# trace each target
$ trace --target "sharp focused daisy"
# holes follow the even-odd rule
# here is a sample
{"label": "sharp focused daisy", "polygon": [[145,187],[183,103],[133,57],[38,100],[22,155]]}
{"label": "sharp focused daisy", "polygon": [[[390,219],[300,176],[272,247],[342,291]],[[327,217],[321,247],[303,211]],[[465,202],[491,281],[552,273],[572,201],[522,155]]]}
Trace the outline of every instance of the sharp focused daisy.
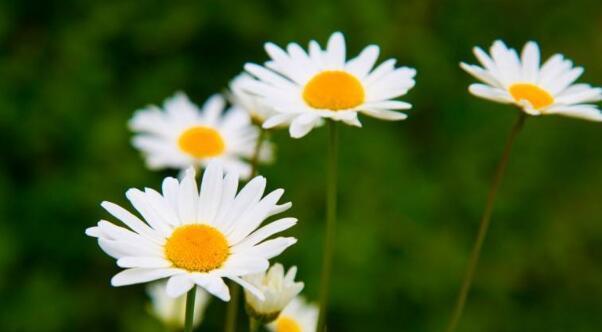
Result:
{"label": "sharp focused daisy", "polygon": [[275,111],[260,100],[258,96],[251,93],[244,89],[245,85],[249,84],[249,81],[253,81],[252,77],[246,73],[242,73],[235,77],[230,84],[230,97],[232,104],[245,111],[250,115],[253,122],[254,123],[260,126],[271,116],[275,114]]}
{"label": "sharp focused daisy", "polygon": [[200,110],[184,93],[178,93],[164,102],[163,109],[153,106],[137,111],[130,121],[130,127],[137,134],[133,139],[133,145],[142,151],[145,155],[148,167],[152,169],[172,168],[184,170],[192,166],[196,168],[206,167],[208,163],[214,160],[220,160],[227,170],[239,172],[243,178],[248,178],[251,174],[251,167],[245,160],[252,159],[258,137],[258,129],[251,125],[250,117],[246,112],[236,107],[224,111],[226,101],[219,95],[211,96]]}
{"label": "sharp focused daisy", "polygon": [[559,54],[554,55],[542,65],[540,65],[540,51],[538,45],[534,42],[528,42],[524,47],[519,58],[516,50],[507,47],[503,42],[498,40],[493,43],[489,55],[478,47],[474,47],[474,53],[483,67],[461,63],[462,68],[485,84],[470,84],[469,91],[474,95],[498,102],[518,105],[525,112],[531,115],[541,115],[556,114],[596,121],[602,121],[602,115],[594,103],[602,100],[602,89],[594,88],[587,84],[573,84],[583,74],[583,67],[573,67],[573,63]]}
{"label": "sharp focused daisy", "polygon": [[266,184],[265,177],[254,177],[237,195],[238,179],[236,173],[229,173],[224,177],[222,166],[212,162],[205,171],[199,192],[196,184],[194,171],[190,168],[181,181],[170,177],[163,181],[162,194],[148,187],[143,191],[136,189],[127,190],[126,195],[143,220],[118,205],[103,201],[102,206],[114,217],[124,223],[127,228],[102,220],[97,225],[86,230],[87,235],[98,238],[98,244],[107,254],[117,259],[117,265],[126,269],[113,277],[111,282],[114,287],[147,282],[167,278],[166,291],[169,296],[178,297],[197,285],[225,301],[229,301],[230,293],[222,278],[229,278],[262,299],[264,295],[255,287],[242,279],[242,276],[263,272],[269,267],[268,261],[296,242],[295,238],[283,237],[265,240],[273,235],[291,227],[297,222],[295,218],[283,218],[260,227],[265,219],[288,209],[292,205],[288,203],[278,205],[278,201],[285,191],[277,189],[262,198]]}
{"label": "sharp focused daisy", "polygon": [[318,308],[316,305],[307,303],[301,296],[297,296],[291,302],[283,311],[275,321],[267,326],[271,331],[278,332],[315,332],[317,328]]}
{"label": "sharp focused daisy", "polygon": [[[158,282],[150,283],[147,287],[147,292],[151,299],[151,303],[150,310],[151,314],[158,318],[162,323],[168,327],[179,329],[183,328],[185,321],[186,297],[182,296],[175,298],[168,296],[166,292],[166,284],[164,280]],[[198,326],[202,321],[205,309],[211,296],[201,288],[196,287],[196,298],[193,321],[193,326]]]}
{"label": "sharp focused daisy", "polygon": [[245,295],[247,306],[247,310],[252,317],[265,323],[270,322],[277,318],[280,313],[289,303],[294,298],[300,293],[304,286],[303,282],[295,282],[295,278],[297,270],[296,267],[291,267],[285,275],[284,267],[280,264],[274,264],[266,273],[262,273],[245,276],[244,279],[261,291],[265,299],[260,299],[251,292],[245,290]]}
{"label": "sharp focused daisy", "polygon": [[278,114],[270,117],[264,124],[264,128],[269,128],[290,122],[290,133],[292,137],[298,138],[305,135],[325,118],[343,122],[355,126],[362,126],[357,116],[358,112],[374,117],[387,120],[401,120],[406,118],[405,114],[391,110],[403,110],[411,108],[411,104],[393,99],[403,95],[414,86],[415,70],[407,67],[395,68],[395,60],[391,59],[374,68],[379,52],[379,47],[375,45],[367,46],[357,57],[347,61],[345,39],[339,31],[330,36],[326,49],[322,50],[317,42],[311,40],[308,53],[296,43],[290,43],[285,50],[271,43],[266,43],[265,48],[271,59],[263,66],[249,63],[245,65],[245,70],[257,79],[245,82],[244,88],[262,98],[263,102],[273,108]]}

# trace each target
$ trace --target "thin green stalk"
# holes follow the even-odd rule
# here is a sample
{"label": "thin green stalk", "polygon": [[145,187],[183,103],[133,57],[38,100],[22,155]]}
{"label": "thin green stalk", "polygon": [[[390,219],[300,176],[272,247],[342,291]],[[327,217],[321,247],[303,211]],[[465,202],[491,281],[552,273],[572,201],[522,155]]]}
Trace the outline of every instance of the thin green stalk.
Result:
{"label": "thin green stalk", "polygon": [[[231,294],[231,299],[227,307],[226,317],[225,332],[235,332],[236,330],[238,311],[239,306],[241,289],[239,285],[233,282],[232,281],[230,286]],[[251,178],[255,177],[258,172],[259,156],[260,158],[261,149],[267,135],[267,131],[260,126],[259,127],[259,134],[251,161]]]}
{"label": "thin green stalk", "polygon": [[187,332],[192,332],[193,328],[193,323],[195,304],[196,290],[196,286],[189,290],[186,296],[186,303],[185,322],[185,326],[184,331]]}
{"label": "thin green stalk", "polygon": [[259,330],[261,323],[257,320],[253,318],[250,318],[249,323],[249,332],[255,332],[259,331]]}
{"label": "thin green stalk", "polygon": [[318,332],[325,331],[326,323],[326,317],[329,294],[330,281],[332,272],[332,265],[334,250],[335,234],[337,210],[337,162],[338,146],[337,125],[335,121],[329,120],[329,131],[328,158],[327,177],[326,214],[326,231],[324,243],[324,251],[321,280],[320,297],[320,307],[318,323]]}
{"label": "thin green stalk", "polygon": [[514,141],[521,130],[528,115],[520,110],[518,117],[508,137],[500,160],[498,164],[490,189],[488,193],[485,208],[481,220],[476,240],[469,258],[468,264],[462,284],[454,309],[453,313],[446,330],[448,332],[452,332],[456,330],[462,316],[467,298],[471,287],[479,260],[482,247],[489,227],[496,196],[504,175],[507,166]]}

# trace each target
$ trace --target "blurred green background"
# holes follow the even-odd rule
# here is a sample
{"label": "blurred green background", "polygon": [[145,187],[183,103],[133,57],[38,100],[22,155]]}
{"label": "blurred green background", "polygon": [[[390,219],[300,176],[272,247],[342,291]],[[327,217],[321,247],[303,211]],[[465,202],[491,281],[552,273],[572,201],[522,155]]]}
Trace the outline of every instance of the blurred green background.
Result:
{"label": "blurred green background", "polygon": [[[329,331],[442,331],[451,311],[477,227],[492,172],[516,113],[512,108],[473,98],[466,91],[472,79],[457,67],[460,60],[475,62],[470,50],[475,44],[487,47],[498,37],[519,48],[530,38],[540,42],[544,58],[560,51],[587,69],[582,81],[602,86],[602,3],[598,0],[550,1],[413,0],[409,1],[139,1],[4,1],[0,1],[0,198],[0,331],[162,331],[161,325],[147,314],[144,286],[110,288],[109,279],[119,270],[112,259],[101,252],[94,240],[83,235],[85,228],[108,216],[98,205],[104,199],[126,205],[124,191],[131,187],[159,187],[162,177],[175,172],[154,173],[145,169],[141,156],[130,145],[126,122],[134,110],[150,103],[159,103],[178,89],[185,91],[199,104],[210,94],[221,91],[246,61],[265,62],[264,41],[273,41],[282,45],[294,40],[305,45],[312,38],[324,43],[333,30],[345,32],[350,56],[371,42],[381,46],[381,59],[393,57],[418,70],[417,85],[404,99],[415,105],[407,121],[392,123],[363,118],[364,129],[346,127],[341,130],[340,212]],[[529,119],[517,143],[499,198],[474,287],[459,331],[602,331],[602,124],[557,117]],[[289,233],[299,238],[299,243],[277,259],[287,265],[298,264],[308,298],[317,299],[324,207],[325,129],[321,128],[300,141],[290,139],[285,131],[273,135],[279,150],[276,164],[261,169],[272,188],[283,187],[294,206],[287,214],[301,219]],[[202,330],[220,331],[225,306],[217,300],[210,305]]]}

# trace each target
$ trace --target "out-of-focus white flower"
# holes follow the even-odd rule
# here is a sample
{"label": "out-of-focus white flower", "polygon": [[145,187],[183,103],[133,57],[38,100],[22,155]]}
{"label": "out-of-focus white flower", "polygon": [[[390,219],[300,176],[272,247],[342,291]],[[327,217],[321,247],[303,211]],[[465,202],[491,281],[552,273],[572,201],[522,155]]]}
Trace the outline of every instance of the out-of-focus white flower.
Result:
{"label": "out-of-focus white flower", "polygon": [[[219,95],[215,95],[209,98],[200,110],[184,93],[176,93],[173,97],[166,99],[162,109],[155,106],[150,106],[136,112],[130,121],[129,125],[136,134],[132,141],[134,146],[144,153],[148,167],[152,169],[174,168],[184,170],[192,166],[197,169],[206,167],[211,161],[219,160],[228,171],[238,172],[245,179],[251,175],[251,168],[248,162],[253,156],[259,135],[258,128],[252,125],[249,114],[236,106],[225,111],[225,99]],[[260,155],[259,163],[270,157],[270,150]],[[266,143],[265,148],[270,148]]]}
{"label": "out-of-focus white flower", "polygon": [[[166,281],[153,282],[147,286],[147,292],[151,300],[149,308],[150,313],[157,318],[164,324],[169,327],[178,328],[183,328],[185,323],[186,299],[186,294],[176,298],[169,297],[166,292]],[[198,326],[202,321],[204,313],[210,298],[209,294],[200,287],[196,287],[196,293],[194,311],[193,326]]]}
{"label": "out-of-focus white flower", "polygon": [[291,302],[282,312],[275,321],[266,326],[272,331],[277,332],[316,332],[317,328],[318,312],[319,312],[318,305],[307,303],[302,296],[298,296],[291,301]]}
{"label": "out-of-focus white flower", "polygon": [[582,67],[573,67],[573,63],[560,54],[556,54],[540,66],[540,51],[538,45],[534,42],[529,42],[524,46],[520,58],[516,50],[508,47],[501,41],[497,39],[493,44],[490,50],[490,55],[478,47],[474,47],[474,53],[483,67],[461,63],[463,69],[486,84],[477,83],[470,85],[469,90],[472,94],[482,98],[502,103],[518,105],[524,112],[534,116],[542,115],[557,114],[594,121],[602,121],[602,113],[594,103],[602,100],[602,88],[594,88],[587,84],[573,84],[584,71]]}
{"label": "out-of-focus white flower", "polygon": [[245,291],[245,297],[247,306],[247,310],[252,317],[265,323],[273,321],[288,304],[294,298],[300,293],[304,286],[303,282],[295,282],[297,268],[292,266],[286,274],[282,265],[276,262],[267,272],[245,276],[244,279],[261,291],[265,299],[260,299],[251,292]]}
{"label": "out-of-focus white flower", "polygon": [[379,52],[379,47],[375,45],[368,46],[356,57],[347,61],[345,40],[342,33],[336,32],[330,37],[326,49],[322,50],[317,42],[311,40],[308,53],[298,44],[290,43],[285,50],[271,43],[266,43],[265,48],[271,59],[262,66],[250,63],[245,65],[245,70],[256,78],[243,83],[242,88],[260,97],[262,102],[274,109],[277,113],[264,122],[264,129],[290,123],[289,130],[291,136],[295,138],[303,137],[324,119],[329,119],[360,127],[358,112],[373,117],[386,120],[402,120],[406,118],[405,114],[392,110],[403,110],[411,108],[411,104],[394,99],[406,94],[414,85],[415,70],[407,67],[395,68],[395,60],[391,59],[374,68]]}

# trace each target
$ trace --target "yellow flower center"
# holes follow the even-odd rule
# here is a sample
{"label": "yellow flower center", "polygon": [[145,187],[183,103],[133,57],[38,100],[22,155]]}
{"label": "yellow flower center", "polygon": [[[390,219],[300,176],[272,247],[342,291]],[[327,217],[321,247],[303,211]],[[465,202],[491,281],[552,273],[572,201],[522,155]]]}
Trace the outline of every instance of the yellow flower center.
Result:
{"label": "yellow flower center", "polygon": [[314,108],[321,109],[328,109],[334,111],[348,109],[361,105],[364,101],[365,95],[364,89],[359,80],[353,76],[343,71],[323,71],[312,78],[305,86],[303,92],[303,98],[308,105]]}
{"label": "yellow flower center", "polygon": [[167,240],[164,248],[166,256],[176,267],[197,272],[207,272],[220,267],[228,257],[230,253],[228,242],[222,233],[213,227],[206,225],[194,224],[177,227],[172,234]]}
{"label": "yellow flower center", "polygon": [[276,332],[302,332],[301,326],[297,323],[297,321],[292,318],[285,316],[281,316],[276,322]]}
{"label": "yellow flower center", "polygon": [[181,150],[197,158],[201,158],[214,157],[223,153],[225,149],[225,144],[223,139],[219,132],[213,128],[202,126],[195,126],[184,131],[180,136],[178,140],[178,144]]}
{"label": "yellow flower center", "polygon": [[554,103],[554,98],[545,90],[533,84],[527,83],[517,83],[509,86],[509,92],[514,99],[514,100],[518,102],[522,100],[526,100],[531,104],[534,109],[541,109],[549,106]]}

